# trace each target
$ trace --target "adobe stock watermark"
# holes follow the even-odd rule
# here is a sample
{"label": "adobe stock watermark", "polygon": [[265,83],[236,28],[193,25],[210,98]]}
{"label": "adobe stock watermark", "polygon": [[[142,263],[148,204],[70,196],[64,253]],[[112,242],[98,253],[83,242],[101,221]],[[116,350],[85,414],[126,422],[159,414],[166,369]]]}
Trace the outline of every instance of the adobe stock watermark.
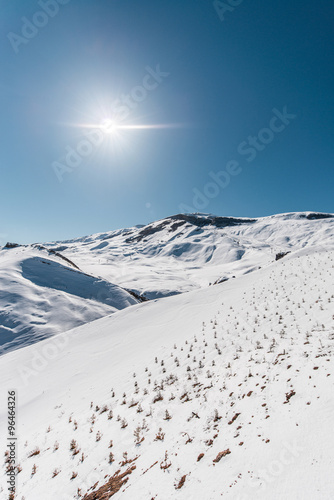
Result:
{"label": "adobe stock watermark", "polygon": [[253,479],[249,479],[249,486],[252,488],[257,488],[266,489],[267,485],[276,481],[278,477],[282,475],[287,469],[290,466],[299,458],[304,450],[304,447],[298,443],[295,439],[293,442],[284,442],[283,445],[284,445],[280,452],[278,457],[274,460],[269,461],[265,468],[258,470],[256,475]]}
{"label": "adobe stock watermark", "polygon": [[57,335],[51,339],[36,348],[32,348],[31,358],[29,363],[22,364],[17,366],[17,370],[25,387],[27,387],[31,381],[30,379],[40,375],[46,368],[49,364],[51,362],[60,356],[64,349],[68,344],[69,340],[67,331],[63,334]]}
{"label": "adobe stock watermark", "polygon": [[122,121],[129,117],[133,109],[137,108],[139,103],[143,102],[147,97],[149,93],[158,88],[158,86],[171,74],[168,72],[161,71],[159,63],[154,70],[149,66],[145,66],[146,73],[142,80],[142,84],[134,87],[129,94],[122,94],[119,99],[118,99],[112,103],[112,109],[113,115],[117,121]]}
{"label": "adobe stock watermark", "polygon": [[[106,476],[105,472],[99,471],[94,467],[88,474],[84,479],[80,479],[80,483],[77,486],[77,492],[80,492],[80,496],[75,496],[74,498],[79,498],[83,495],[88,495],[89,491],[97,491],[99,487],[107,483],[111,476]],[[65,492],[64,492],[61,500],[73,500],[73,496]],[[55,497],[58,500],[58,496]]]}
{"label": "adobe stock watermark", "polygon": [[214,0],[213,5],[214,8],[219,17],[219,19],[223,22],[225,19],[225,13],[229,13],[234,11],[236,7],[243,3],[244,0],[225,0],[227,1]]}
{"label": "adobe stock watermark", "polygon": [[38,4],[41,9],[35,12],[32,17],[31,20],[26,17],[21,18],[22,23],[21,32],[20,34],[9,32],[7,36],[15,53],[18,55],[21,45],[27,45],[31,39],[35,38],[38,34],[40,29],[44,28],[48,24],[49,20],[57,15],[61,6],[68,4],[71,0],[39,0]]}
{"label": "adobe stock watermark", "polygon": [[[268,485],[274,482],[286,471],[288,467],[292,465],[301,455],[304,451],[306,449],[294,440],[293,442],[285,442],[276,460],[271,460],[266,467],[257,471],[255,477],[248,478],[247,483],[248,487],[255,489],[264,490],[266,489]],[[236,500],[249,500],[254,498],[254,494],[249,495],[245,493],[236,497]]]}
{"label": "adobe stock watermark", "polygon": [[[249,163],[253,162],[257,157],[260,152],[264,151],[269,144],[272,143],[276,135],[284,131],[291,121],[296,119],[297,115],[289,113],[286,106],[284,106],[282,112],[275,108],[272,109],[273,115],[269,122],[268,126],[260,129],[256,136],[250,135],[238,145],[237,150],[240,156],[246,156],[245,160]],[[243,171],[239,160],[229,160],[226,164],[224,169],[217,172],[209,171],[210,181],[206,183],[202,191],[197,188],[193,188],[193,192],[192,207],[183,203],[179,205],[179,210],[183,213],[192,213],[200,211],[207,207],[211,200],[217,197],[223,189],[224,189],[230,184],[231,178],[237,176]]]}
{"label": "adobe stock watermark", "polygon": [[[75,147],[69,146],[66,147],[66,154],[58,161],[54,161],[51,165],[59,182],[63,182],[63,177],[65,173],[70,173],[75,169],[81,165],[83,161],[92,155],[101,145],[114,125],[114,120],[106,120],[101,126],[92,129],[82,137]],[[119,99],[115,100],[111,106],[111,113],[118,126],[128,118],[133,110],[148,97],[149,93],[155,90],[171,73],[161,71],[159,63],[154,70],[149,66],[145,67],[146,73],[142,80],[142,84],[133,87],[129,94],[122,94]]]}

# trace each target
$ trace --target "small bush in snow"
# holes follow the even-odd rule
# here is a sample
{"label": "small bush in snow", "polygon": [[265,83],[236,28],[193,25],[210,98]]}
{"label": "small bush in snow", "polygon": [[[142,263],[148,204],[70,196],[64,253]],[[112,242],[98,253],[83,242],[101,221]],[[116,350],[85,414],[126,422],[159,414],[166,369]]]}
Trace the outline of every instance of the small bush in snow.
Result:
{"label": "small bush in snow", "polygon": [[37,446],[33,451],[28,454],[28,458],[30,458],[34,456],[36,456],[40,454],[40,450]]}
{"label": "small bush in snow", "polygon": [[121,427],[122,429],[127,427],[128,425],[128,424],[125,418],[124,417],[121,421]]}
{"label": "small bush in snow", "polygon": [[99,430],[96,435],[96,442],[100,441],[102,436],[101,432]]}
{"label": "small bush in snow", "polygon": [[155,441],[159,440],[163,441],[165,436],[165,433],[162,432],[162,428],[159,428],[159,430],[157,434],[156,435],[155,439],[154,439]]}
{"label": "small bush in snow", "polygon": [[161,391],[159,390],[157,394],[155,395],[153,399],[153,403],[155,403],[164,399],[163,398]]}
{"label": "small bush in snow", "polygon": [[166,470],[172,465],[168,457],[168,453],[166,450],[164,459],[160,464],[160,468],[165,471]]}
{"label": "small bush in snow", "polygon": [[165,413],[164,420],[168,420],[172,419],[172,417],[166,408]]}
{"label": "small bush in snow", "polygon": [[72,454],[73,456],[78,454],[80,450],[78,447],[77,443],[73,438],[70,444],[70,451],[72,451]]}
{"label": "small bush in snow", "polygon": [[142,428],[139,426],[138,425],[134,432],[135,444],[138,445],[145,439],[142,435]]}
{"label": "small bush in snow", "polygon": [[108,406],[106,405],[104,405],[101,410],[100,413],[101,414],[108,411]]}

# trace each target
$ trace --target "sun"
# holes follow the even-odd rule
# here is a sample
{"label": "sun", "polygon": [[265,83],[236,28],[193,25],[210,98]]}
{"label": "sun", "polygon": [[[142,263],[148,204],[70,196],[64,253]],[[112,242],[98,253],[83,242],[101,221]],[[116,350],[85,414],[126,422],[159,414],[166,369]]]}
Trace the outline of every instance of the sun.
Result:
{"label": "sun", "polygon": [[117,134],[118,131],[120,127],[120,124],[114,119],[106,118],[108,119],[104,119],[100,126],[100,128],[105,134],[109,134],[113,135]]}

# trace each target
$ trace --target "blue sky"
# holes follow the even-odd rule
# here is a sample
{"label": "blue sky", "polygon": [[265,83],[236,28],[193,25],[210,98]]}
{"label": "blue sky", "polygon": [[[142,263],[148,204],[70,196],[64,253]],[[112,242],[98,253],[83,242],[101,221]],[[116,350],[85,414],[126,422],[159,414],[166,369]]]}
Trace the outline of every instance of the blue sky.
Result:
{"label": "blue sky", "polygon": [[[1,114],[1,150],[0,245],[8,241],[26,242],[58,240],[147,222],[183,211],[198,211],[226,215],[258,217],[275,213],[306,210],[333,212],[334,46],[334,4],[328,1],[272,0],[214,2],[206,0],[159,1],[155,0],[48,0],[34,1],[12,0],[0,3],[1,58],[0,92]],[[111,119],[114,126],[112,134],[101,126]],[[96,130],[95,141],[86,138]]]}

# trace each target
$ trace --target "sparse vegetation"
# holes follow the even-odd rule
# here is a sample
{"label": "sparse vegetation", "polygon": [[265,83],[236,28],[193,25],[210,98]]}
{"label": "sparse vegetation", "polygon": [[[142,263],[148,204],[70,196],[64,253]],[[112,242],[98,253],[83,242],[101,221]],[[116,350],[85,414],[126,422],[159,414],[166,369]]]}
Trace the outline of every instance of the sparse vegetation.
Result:
{"label": "sparse vegetation", "polygon": [[37,446],[35,449],[28,454],[29,459],[30,458],[34,456],[36,456],[40,454],[40,450]]}

